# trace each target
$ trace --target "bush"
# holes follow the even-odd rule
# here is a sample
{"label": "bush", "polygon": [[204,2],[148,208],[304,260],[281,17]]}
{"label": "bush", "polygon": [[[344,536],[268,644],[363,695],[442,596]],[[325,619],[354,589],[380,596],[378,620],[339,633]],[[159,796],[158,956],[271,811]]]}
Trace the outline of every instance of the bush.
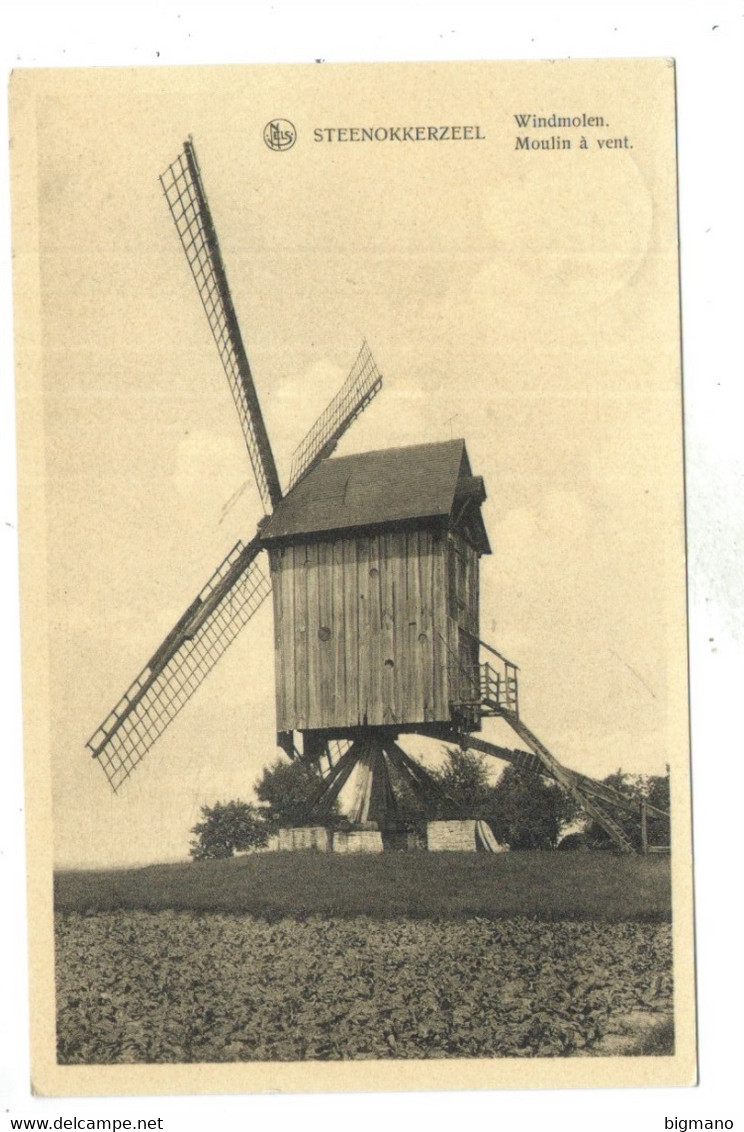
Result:
{"label": "bush", "polygon": [[232,857],[234,852],[263,847],[267,843],[269,831],[264,817],[258,809],[250,804],[236,800],[223,804],[218,802],[213,807],[203,806],[201,812],[204,820],[196,824],[190,831],[195,837],[190,846],[190,855],[194,860],[221,859]]}
{"label": "bush", "polygon": [[314,807],[321,788],[321,777],[318,765],[305,758],[288,762],[280,757],[271,766],[264,769],[262,776],[255,785],[255,792],[260,802],[264,803],[263,811],[270,829],[282,827],[297,827],[320,824]]}
{"label": "bush", "polygon": [[563,837],[557,845],[557,850],[568,851],[583,851],[588,852],[589,848],[585,834],[578,832],[573,832]]}
{"label": "bush", "polygon": [[554,849],[560,840],[563,829],[577,816],[578,805],[554,783],[545,780],[537,775],[508,766],[493,791],[493,803],[489,819],[497,840],[513,849]]}

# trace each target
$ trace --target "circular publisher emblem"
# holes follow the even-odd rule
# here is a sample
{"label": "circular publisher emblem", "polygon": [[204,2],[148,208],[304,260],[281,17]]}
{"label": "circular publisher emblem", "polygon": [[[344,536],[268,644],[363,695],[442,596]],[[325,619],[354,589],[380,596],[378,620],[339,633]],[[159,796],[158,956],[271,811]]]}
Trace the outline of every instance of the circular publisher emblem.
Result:
{"label": "circular publisher emblem", "polygon": [[280,118],[276,118],[267,123],[263,131],[263,137],[266,145],[273,151],[284,151],[292,148],[295,143],[297,134],[295,127],[290,121]]}

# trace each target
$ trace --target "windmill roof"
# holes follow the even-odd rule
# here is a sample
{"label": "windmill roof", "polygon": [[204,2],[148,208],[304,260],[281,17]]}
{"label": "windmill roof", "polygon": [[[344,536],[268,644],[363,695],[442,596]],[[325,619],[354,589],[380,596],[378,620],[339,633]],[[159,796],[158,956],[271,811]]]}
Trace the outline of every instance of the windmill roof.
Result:
{"label": "windmill roof", "polygon": [[261,530],[262,541],[269,541],[359,527],[369,527],[425,519],[445,520],[451,516],[457,495],[464,490],[472,493],[473,480],[464,441],[460,439],[401,448],[392,448],[323,460],[280,502]]}

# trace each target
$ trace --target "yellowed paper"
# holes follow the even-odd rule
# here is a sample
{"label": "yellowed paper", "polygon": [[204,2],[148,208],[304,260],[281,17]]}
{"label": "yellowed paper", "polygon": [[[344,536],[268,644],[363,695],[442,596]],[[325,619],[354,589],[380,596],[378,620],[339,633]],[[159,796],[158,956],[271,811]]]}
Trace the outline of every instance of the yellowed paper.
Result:
{"label": "yellowed paper", "polygon": [[[13,209],[18,375],[25,723],[30,871],[34,1084],[44,1094],[690,1084],[695,1076],[682,459],[673,64],[658,60],[17,72],[12,81]],[[480,1056],[461,1045],[416,1057],[391,1030],[385,1053],[350,1062],[338,1051],[276,1061],[250,1057],[225,1044],[188,1065],[141,1054],[126,997],[113,1003],[105,1024],[129,1029],[129,1044],[109,1045],[101,1063],[80,1062],[75,1043],[93,1023],[68,1003],[64,1023],[75,1031],[59,1064],[55,1032],[53,870],[107,869],[187,860],[190,831],[205,804],[252,796],[253,783],[276,757],[274,630],[269,599],[115,796],[85,744],[237,541],[249,542],[263,511],[228,385],[158,179],[192,136],[280,480],[287,485],[293,452],[340,386],[365,338],[383,375],[383,387],[340,440],[336,456],[462,439],[488,494],[482,513],[492,552],[480,563],[480,636],[519,665],[520,717],[563,767],[599,781],[611,774],[671,775],[675,1053],[656,1056],[624,1053],[633,1043],[599,1046],[591,1056]],[[480,734],[494,745],[516,746],[502,719],[489,719]],[[412,753],[435,764],[442,754],[417,737]]]}

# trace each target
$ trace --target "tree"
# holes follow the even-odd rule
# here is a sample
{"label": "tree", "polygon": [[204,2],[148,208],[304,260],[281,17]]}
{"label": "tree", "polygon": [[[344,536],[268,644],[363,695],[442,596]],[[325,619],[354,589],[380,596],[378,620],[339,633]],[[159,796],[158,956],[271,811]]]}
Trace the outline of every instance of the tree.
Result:
{"label": "tree", "polygon": [[646,800],[652,805],[669,813],[670,809],[670,768],[667,763],[665,774],[656,776],[644,776],[644,788]]}
{"label": "tree", "polygon": [[236,800],[224,804],[219,802],[212,806],[201,806],[202,820],[189,831],[196,836],[190,846],[190,855],[195,860],[227,858],[233,856],[234,852],[263,847],[267,842],[269,830],[263,816],[257,808],[251,804]]}
{"label": "tree", "polygon": [[262,776],[255,784],[255,791],[258,798],[264,805],[264,816],[270,828],[287,827],[299,827],[318,823],[317,815],[314,811],[314,803],[319,791],[321,781],[316,765],[305,759],[299,759],[289,762],[279,758],[269,767],[264,769]]}
{"label": "tree", "polygon": [[458,748],[446,748],[446,760],[442,767],[432,772],[432,776],[467,817],[487,819],[492,807],[493,788],[488,781],[488,774],[484,757],[476,752],[462,750]]}
{"label": "tree", "polygon": [[546,781],[538,775],[507,766],[492,793],[489,820],[497,840],[513,849],[555,849],[563,830],[576,816],[577,807],[573,800],[554,783]]}
{"label": "tree", "polygon": [[577,815],[577,807],[573,800],[554,783],[545,781],[542,777],[508,766],[495,786],[490,785],[486,760],[479,753],[448,748],[445,764],[433,774],[441,786],[459,807],[461,816],[486,820],[491,825],[497,840],[513,849],[554,849],[564,829]]}

